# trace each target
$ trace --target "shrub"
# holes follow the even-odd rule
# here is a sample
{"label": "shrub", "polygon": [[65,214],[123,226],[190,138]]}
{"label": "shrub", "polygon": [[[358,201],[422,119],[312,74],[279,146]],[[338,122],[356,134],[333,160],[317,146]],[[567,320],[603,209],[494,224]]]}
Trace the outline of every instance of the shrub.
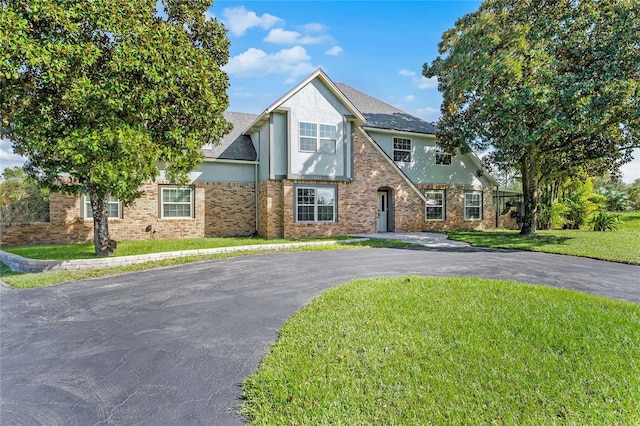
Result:
{"label": "shrub", "polygon": [[621,223],[621,221],[617,215],[611,215],[604,210],[598,210],[592,217],[589,223],[593,231],[614,231],[618,229]]}

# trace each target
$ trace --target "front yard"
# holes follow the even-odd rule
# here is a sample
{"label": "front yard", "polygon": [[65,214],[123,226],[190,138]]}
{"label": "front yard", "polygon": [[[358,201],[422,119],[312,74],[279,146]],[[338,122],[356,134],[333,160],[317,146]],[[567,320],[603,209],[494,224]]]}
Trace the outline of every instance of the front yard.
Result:
{"label": "front yard", "polygon": [[617,262],[640,265],[640,212],[619,213],[623,224],[618,231],[596,232],[588,230],[548,230],[538,231],[538,237],[521,237],[517,231],[493,230],[480,232],[470,231],[449,231],[448,235],[450,239],[467,242],[474,246],[526,250],[586,257]]}
{"label": "front yard", "polygon": [[243,383],[245,402],[241,411],[255,425],[292,424],[392,424],[396,425],[461,424],[640,424],[640,306],[547,287],[473,278],[430,278],[411,276],[407,277],[358,280],[326,291],[287,321],[257,372]]}

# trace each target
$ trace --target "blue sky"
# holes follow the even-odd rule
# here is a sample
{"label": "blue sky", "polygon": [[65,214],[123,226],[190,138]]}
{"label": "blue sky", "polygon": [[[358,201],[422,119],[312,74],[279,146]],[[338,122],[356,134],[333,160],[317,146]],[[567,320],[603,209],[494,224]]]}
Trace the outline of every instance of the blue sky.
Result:
{"label": "blue sky", "polygon": [[[231,44],[229,62],[225,68],[230,78],[230,111],[259,113],[320,66],[333,81],[344,83],[428,121],[438,120],[441,100],[436,81],[421,77],[422,65],[438,56],[437,46],[444,31],[452,27],[458,18],[477,9],[481,1],[308,1],[241,1],[219,0],[207,11],[225,24]],[[0,141],[0,166],[4,168],[23,163],[20,158],[12,154],[9,141]],[[640,177],[640,150],[635,151],[635,161],[623,167],[623,179],[628,183]]]}

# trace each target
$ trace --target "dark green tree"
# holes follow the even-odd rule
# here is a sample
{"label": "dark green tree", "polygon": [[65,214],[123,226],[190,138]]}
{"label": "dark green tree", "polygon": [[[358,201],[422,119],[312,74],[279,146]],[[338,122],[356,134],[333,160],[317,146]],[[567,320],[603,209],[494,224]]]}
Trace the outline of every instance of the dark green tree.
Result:
{"label": "dark green tree", "polygon": [[167,177],[177,183],[185,183],[187,173],[198,165],[202,158],[200,149],[204,143],[216,143],[231,128],[222,115],[228,104],[228,76],[220,69],[228,60],[228,41],[224,27],[214,19],[206,19],[205,12],[212,2],[204,0],[162,0],[166,17],[161,17],[156,10],[156,0],[49,1],[41,0],[0,0],[0,99],[1,135],[13,141],[14,151],[29,158],[24,169],[43,186],[72,193],[87,192],[93,209],[95,250],[97,255],[109,255],[116,245],[109,237],[106,202],[111,194],[128,206],[138,197],[140,184],[157,177],[159,164],[166,168]]}
{"label": "dark green tree", "polygon": [[640,123],[640,2],[633,0],[486,0],[478,10],[459,19],[453,28],[445,32],[439,46],[440,57],[424,65],[423,74],[427,77],[437,76],[443,97],[442,114],[439,124],[439,141],[446,150],[491,149],[499,163],[516,167],[522,176],[525,213],[521,235],[535,235],[540,185],[554,176],[566,176],[579,169],[588,170],[589,175],[601,174],[603,165],[612,169],[630,159],[631,148],[639,146]]}
{"label": "dark green tree", "polygon": [[19,167],[5,169],[2,175],[3,179],[0,182],[0,222],[7,223],[15,222],[19,223],[38,222],[49,222],[49,189],[41,187]]}

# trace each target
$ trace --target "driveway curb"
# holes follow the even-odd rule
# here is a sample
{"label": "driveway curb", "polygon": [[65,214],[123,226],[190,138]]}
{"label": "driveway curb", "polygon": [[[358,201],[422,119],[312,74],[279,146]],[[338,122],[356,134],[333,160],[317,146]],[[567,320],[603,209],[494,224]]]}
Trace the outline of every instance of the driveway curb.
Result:
{"label": "driveway curb", "polygon": [[308,246],[320,246],[341,243],[352,243],[366,241],[370,238],[357,238],[346,240],[334,240],[307,242],[270,244],[261,244],[203,249],[176,251],[117,257],[107,257],[95,259],[63,260],[40,260],[32,259],[0,250],[0,260],[14,272],[22,272],[35,273],[49,271],[74,270],[86,270],[127,266],[140,263],[163,260],[173,258],[245,251],[253,251],[287,249]]}

